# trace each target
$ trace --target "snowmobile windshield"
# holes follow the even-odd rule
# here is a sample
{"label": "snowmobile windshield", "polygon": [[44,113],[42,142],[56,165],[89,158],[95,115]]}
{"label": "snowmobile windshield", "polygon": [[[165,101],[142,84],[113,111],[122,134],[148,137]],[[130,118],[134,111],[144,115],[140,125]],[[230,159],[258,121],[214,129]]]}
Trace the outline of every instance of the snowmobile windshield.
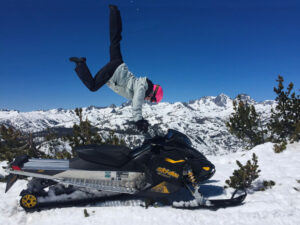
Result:
{"label": "snowmobile windshield", "polygon": [[167,135],[165,137],[166,141],[174,141],[185,145],[189,147],[193,146],[192,145],[192,143],[190,139],[184,134],[178,131],[171,129],[169,129]]}

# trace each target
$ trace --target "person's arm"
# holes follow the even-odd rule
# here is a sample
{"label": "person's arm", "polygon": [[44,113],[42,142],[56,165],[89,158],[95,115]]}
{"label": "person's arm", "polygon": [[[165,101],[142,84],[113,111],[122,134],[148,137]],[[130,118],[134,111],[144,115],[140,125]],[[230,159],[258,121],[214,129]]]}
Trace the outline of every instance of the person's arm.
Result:
{"label": "person's arm", "polygon": [[133,119],[135,122],[143,119],[142,114],[142,106],[144,102],[145,94],[147,90],[148,86],[145,78],[141,78],[137,80],[137,81],[134,85],[134,95],[132,101],[132,107]]}

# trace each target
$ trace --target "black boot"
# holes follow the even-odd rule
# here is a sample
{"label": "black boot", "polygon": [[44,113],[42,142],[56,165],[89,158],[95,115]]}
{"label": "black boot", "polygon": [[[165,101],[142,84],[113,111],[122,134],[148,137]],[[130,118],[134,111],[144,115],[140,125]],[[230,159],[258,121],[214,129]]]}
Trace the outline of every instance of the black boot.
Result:
{"label": "black boot", "polygon": [[115,5],[109,5],[109,8],[112,10],[118,10],[118,7]]}
{"label": "black boot", "polygon": [[68,59],[72,62],[75,62],[77,64],[81,63],[85,63],[86,62],[86,58],[84,57],[79,57],[81,58],[75,57],[71,57]]}

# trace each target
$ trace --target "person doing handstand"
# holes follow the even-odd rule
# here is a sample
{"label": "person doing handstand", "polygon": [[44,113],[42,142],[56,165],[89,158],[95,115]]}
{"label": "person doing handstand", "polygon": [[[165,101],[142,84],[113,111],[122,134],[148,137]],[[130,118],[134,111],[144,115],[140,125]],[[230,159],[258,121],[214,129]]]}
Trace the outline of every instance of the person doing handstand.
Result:
{"label": "person doing handstand", "polygon": [[152,81],[145,77],[136,77],[129,71],[127,66],[124,62],[121,53],[120,46],[122,27],[120,12],[116,5],[109,5],[110,13],[110,21],[109,25],[110,31],[110,61],[101,69],[97,73],[94,78],[92,76],[86,64],[86,57],[71,57],[69,61],[77,63],[75,70],[78,76],[88,89],[94,92],[101,88],[105,84],[115,92],[129,100],[132,100],[132,120],[140,132],[147,132],[149,124],[147,120],[143,119],[142,114],[142,106],[145,100],[152,102],[159,103],[163,97],[163,91],[161,86],[157,84],[153,84]]}

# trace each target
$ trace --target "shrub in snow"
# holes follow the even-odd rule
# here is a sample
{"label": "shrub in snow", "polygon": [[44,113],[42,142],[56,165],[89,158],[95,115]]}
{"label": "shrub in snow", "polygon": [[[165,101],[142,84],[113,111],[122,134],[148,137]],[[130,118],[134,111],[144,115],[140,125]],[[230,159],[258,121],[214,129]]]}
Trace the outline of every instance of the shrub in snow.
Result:
{"label": "shrub in snow", "polygon": [[283,152],[286,148],[287,142],[285,141],[281,142],[283,143],[278,144],[274,144],[273,149],[275,153],[279,153]]}
{"label": "shrub in snow", "polygon": [[84,209],[84,215],[85,217],[89,217],[90,215],[87,211],[87,209]]}
{"label": "shrub in snow", "polygon": [[243,165],[237,160],[236,162],[239,167],[239,169],[235,170],[234,171],[232,176],[230,176],[230,179],[225,181],[228,186],[233,188],[236,189],[245,189],[251,187],[252,182],[259,177],[259,173],[260,171],[258,168],[258,159],[254,152],[252,156],[252,161],[248,160],[246,164],[247,165]]}
{"label": "shrub in snow", "polygon": [[264,180],[262,184],[264,186],[259,189],[261,191],[265,191],[265,190],[273,187],[274,185],[275,187],[275,182],[271,180],[270,181]]}
{"label": "shrub in snow", "polygon": [[73,156],[69,153],[70,152],[64,151],[60,152],[56,152],[55,156],[53,157],[56,159],[69,159]]}

